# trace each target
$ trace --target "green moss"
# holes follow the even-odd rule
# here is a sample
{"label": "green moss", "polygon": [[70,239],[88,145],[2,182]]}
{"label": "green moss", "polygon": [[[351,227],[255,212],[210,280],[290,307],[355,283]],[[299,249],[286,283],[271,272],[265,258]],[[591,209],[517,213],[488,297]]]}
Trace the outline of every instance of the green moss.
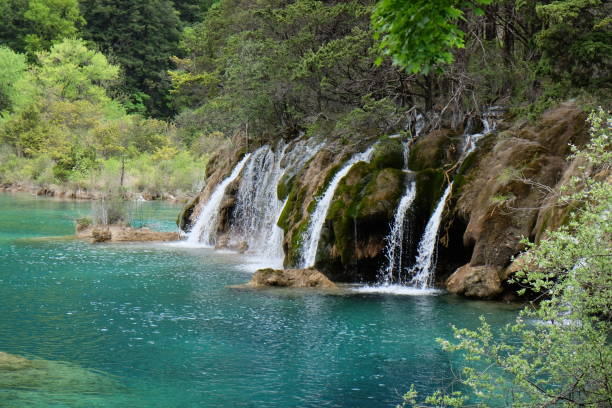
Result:
{"label": "green moss", "polygon": [[281,228],[286,232],[290,229],[290,223],[289,221],[293,213],[295,208],[296,198],[296,192],[292,190],[289,194],[288,199],[278,220],[277,225]]}
{"label": "green moss", "polygon": [[431,132],[424,137],[420,139],[411,147],[409,157],[409,168],[415,171],[419,171],[431,168],[442,168],[447,162],[452,161],[458,153],[456,147],[458,143],[454,138],[457,134],[453,131],[448,129],[443,129]]}
{"label": "green moss", "polygon": [[309,223],[309,219],[303,219],[293,233],[290,240],[290,245],[288,249],[286,257],[288,265],[293,266],[297,266],[300,261],[300,255],[302,243],[302,239],[303,235],[307,229]]}
{"label": "green moss", "polygon": [[437,203],[443,193],[444,186],[446,185],[445,174],[441,171],[429,169],[418,172],[416,175],[416,196],[413,206],[418,217],[428,219],[431,214],[434,210]]}
{"label": "green moss", "polygon": [[292,188],[293,184],[295,180],[295,175],[291,176],[287,174],[283,174],[277,186],[277,198],[282,201],[287,198]]}
{"label": "green moss", "polygon": [[374,168],[379,169],[390,168],[401,169],[404,167],[403,146],[399,139],[391,139],[386,137],[377,142],[372,158],[371,163]]}

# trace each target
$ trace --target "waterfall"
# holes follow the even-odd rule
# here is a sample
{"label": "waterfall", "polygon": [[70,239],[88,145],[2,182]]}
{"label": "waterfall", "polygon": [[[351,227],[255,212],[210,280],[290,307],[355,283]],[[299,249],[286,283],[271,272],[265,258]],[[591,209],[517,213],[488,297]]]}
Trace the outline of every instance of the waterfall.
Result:
{"label": "waterfall", "polygon": [[[390,232],[385,239],[386,243],[384,252],[387,263],[379,272],[378,284],[389,285],[393,283],[393,274],[395,270],[401,275],[402,269],[402,262],[404,243],[407,231],[406,226],[406,215],[416,196],[416,185],[415,181],[411,181],[405,184],[407,186],[396,210]],[[408,166],[409,152],[409,143],[405,142],[403,151],[404,159],[404,171],[409,172]],[[419,127],[416,132],[420,132]],[[401,276],[399,277],[401,282]]]}
{"label": "waterfall", "polygon": [[418,248],[418,254],[415,261],[415,265],[408,271],[412,277],[410,281],[410,285],[422,289],[429,288],[433,283],[433,277],[435,269],[437,242],[438,234],[443,212],[447,199],[451,192],[453,183],[450,183],[443,194],[427,224]]}
{"label": "waterfall", "polygon": [[[437,241],[440,223],[447,199],[451,192],[453,183],[451,182],[447,187],[428,222],[418,247],[418,251],[414,266],[409,269],[409,273],[412,277],[409,283],[413,286],[422,289],[428,288],[432,286],[434,277],[436,262]],[[463,150],[458,162],[458,168],[462,164],[466,157],[475,150],[478,141],[496,128],[489,120],[489,113],[482,116],[483,132],[472,134],[466,133],[464,136]]]}
{"label": "waterfall", "polygon": [[391,230],[389,234],[385,239],[386,243],[384,253],[387,260],[387,264],[379,273],[379,283],[385,285],[390,285],[393,281],[393,272],[398,270],[401,274],[402,268],[403,246],[407,230],[405,225],[406,221],[406,215],[416,196],[416,184],[414,180],[407,184],[405,192],[400,201],[395,213]]}
{"label": "waterfall", "polygon": [[247,254],[252,255],[253,266],[265,267],[282,268],[284,259],[283,242],[284,232],[277,224],[286,202],[278,199],[277,194],[277,188],[282,176],[293,176],[322,148],[323,144],[316,144],[311,141],[301,140],[291,144],[285,144],[282,140],[275,153],[269,145],[262,146],[254,152],[244,169],[236,196],[236,202],[229,233],[229,241],[232,245],[239,246],[245,244]]}
{"label": "waterfall", "polygon": [[244,156],[234,168],[229,176],[216,186],[206,204],[201,209],[196,222],[187,236],[187,242],[191,244],[203,244],[207,246],[214,246],[216,238],[214,233],[217,227],[219,209],[227,186],[231,183],[238,177],[244,166],[249,159],[251,155],[250,153]]}
{"label": "waterfall", "polygon": [[285,153],[286,146],[282,146],[277,154],[267,145],[256,150],[252,155],[243,172],[236,196],[236,203],[231,222],[230,233],[230,242],[246,243],[249,252],[260,254],[266,251],[270,244],[268,240],[275,224],[281,203],[277,197],[277,185],[282,173],[280,163]]}
{"label": "waterfall", "polygon": [[300,267],[305,268],[314,266],[321,232],[330,205],[337,187],[342,179],[346,176],[354,164],[361,161],[369,162],[374,150],[374,145],[366,151],[355,155],[345,163],[345,165],[336,173],[326,189],[323,195],[317,199],[316,207],[311,215],[310,221],[307,230],[302,238],[301,259]]}

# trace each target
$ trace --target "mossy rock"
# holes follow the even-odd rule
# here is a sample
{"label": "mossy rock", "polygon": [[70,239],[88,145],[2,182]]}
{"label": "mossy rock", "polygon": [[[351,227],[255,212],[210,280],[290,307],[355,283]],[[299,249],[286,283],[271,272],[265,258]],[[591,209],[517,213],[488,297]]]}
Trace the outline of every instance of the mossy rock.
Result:
{"label": "mossy rock", "polygon": [[176,220],[177,225],[182,231],[186,231],[190,229],[193,222],[191,219],[193,212],[198,204],[200,200],[200,195],[197,196],[190,200],[181,210],[177,217],[177,222]]}
{"label": "mossy rock", "polygon": [[400,169],[404,168],[404,158],[403,153],[404,147],[399,139],[393,139],[385,137],[377,143],[372,156],[371,164],[374,168],[379,169],[389,168]]}
{"label": "mossy rock", "polygon": [[416,173],[416,194],[413,206],[416,215],[420,218],[427,220],[435,208],[439,200],[443,193],[444,188],[446,184],[445,174],[441,171],[432,169],[428,169]]}
{"label": "mossy rock", "polygon": [[409,168],[414,171],[419,171],[431,168],[441,168],[446,164],[450,164],[455,161],[459,152],[458,146],[459,142],[456,131],[448,129],[440,129],[431,132],[418,140],[410,149],[409,160]]}
{"label": "mossy rock", "polygon": [[295,175],[291,176],[287,174],[283,174],[283,175],[279,181],[277,187],[277,198],[282,201],[286,199],[291,191],[293,184],[295,180]]}
{"label": "mossy rock", "polygon": [[[326,223],[322,232],[317,259],[316,266],[327,273],[331,273],[340,280],[347,280],[351,270],[358,269],[364,257],[372,256],[376,257],[380,256],[384,237],[388,232],[391,218],[404,190],[404,174],[401,170],[390,168],[379,170],[374,165],[365,163],[357,163],[339,185],[327,215]],[[342,268],[345,272],[345,276],[339,273],[337,268]],[[372,242],[376,243],[376,248],[372,248]]]}
{"label": "mossy rock", "polygon": [[290,244],[284,248],[286,255],[284,265],[286,267],[294,267],[298,266],[300,262],[302,242],[302,238],[308,227],[309,223],[309,219],[303,219],[298,226],[293,232],[291,237]]}

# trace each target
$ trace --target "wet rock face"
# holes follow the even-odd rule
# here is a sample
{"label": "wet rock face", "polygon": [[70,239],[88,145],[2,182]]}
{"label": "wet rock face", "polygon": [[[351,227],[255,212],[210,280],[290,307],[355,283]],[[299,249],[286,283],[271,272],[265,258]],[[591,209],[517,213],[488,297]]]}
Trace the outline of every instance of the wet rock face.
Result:
{"label": "wet rock face", "polygon": [[510,263],[513,256],[518,255],[523,248],[521,238],[539,239],[547,227],[559,227],[568,212],[546,206],[546,189],[555,189],[569,179],[573,166],[569,166],[566,157],[570,152],[569,143],[581,145],[587,141],[587,131],[584,113],[573,105],[564,105],[545,114],[535,125],[518,126],[499,133],[488,152],[480,152],[481,156],[466,174],[466,182],[462,189],[455,208],[455,215],[464,219],[467,225],[462,238],[465,247],[474,247],[469,263],[456,270],[446,282],[447,288],[452,292],[471,297],[491,298],[501,294],[501,284],[508,278],[507,273],[502,273]]}
{"label": "wet rock face", "polygon": [[373,164],[362,163],[355,164],[339,185],[328,213],[321,237],[315,266],[336,281],[375,280],[378,269],[383,261],[384,238],[388,234],[395,209],[404,190],[404,174],[400,169],[387,168],[380,170],[376,169]]}
{"label": "wet rock face", "polygon": [[327,289],[336,288],[336,285],[323,274],[315,269],[287,269],[283,270],[265,269],[257,270],[248,284],[251,287],[279,287],[302,288],[320,288]]}

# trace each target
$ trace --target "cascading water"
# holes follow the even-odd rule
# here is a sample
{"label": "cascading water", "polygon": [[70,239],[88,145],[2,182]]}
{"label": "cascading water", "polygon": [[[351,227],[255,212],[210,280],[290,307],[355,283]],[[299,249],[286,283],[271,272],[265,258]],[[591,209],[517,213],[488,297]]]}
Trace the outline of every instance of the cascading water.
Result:
{"label": "cascading water", "polygon": [[300,267],[305,268],[314,266],[319,241],[322,229],[325,219],[336,189],[340,182],[348,173],[354,164],[361,161],[370,162],[374,149],[374,145],[364,152],[354,155],[334,176],[330,182],[324,193],[318,200],[315,208],[311,216],[310,222],[307,230],[302,238],[301,259]]}
{"label": "cascading water", "polygon": [[[406,185],[406,190],[396,210],[391,230],[388,236],[385,238],[386,244],[384,252],[387,260],[387,265],[379,272],[379,284],[388,285],[392,284],[394,279],[393,274],[395,270],[401,273],[402,269],[403,245],[405,238],[407,229],[405,224],[406,222],[406,215],[416,196],[416,184],[413,180]],[[401,282],[401,275],[399,279]]]}
{"label": "cascading water", "polygon": [[236,203],[230,231],[231,241],[237,241],[246,243],[250,253],[264,253],[269,244],[268,239],[276,222],[277,213],[281,203],[277,198],[276,190],[278,181],[281,175],[280,163],[287,147],[283,146],[277,154],[267,145],[255,151],[245,167],[236,196]]}
{"label": "cascading water", "polygon": [[277,187],[282,176],[295,174],[302,168],[304,164],[318,152],[323,145],[301,140],[289,146],[282,141],[276,154],[267,144],[254,152],[243,173],[236,197],[236,205],[230,229],[230,243],[246,243],[247,253],[254,256],[256,265],[277,268],[282,268],[284,259],[284,253],[282,245],[283,237],[283,231],[277,224],[286,202],[280,201],[277,196]]}
{"label": "cascading water", "polygon": [[219,209],[227,186],[237,178],[251,156],[250,152],[244,156],[234,168],[229,176],[216,186],[207,202],[202,208],[194,225],[187,236],[187,243],[192,244],[201,244],[205,246],[214,246],[216,238],[214,233],[217,227]]}
{"label": "cascading water", "polygon": [[[451,182],[447,187],[428,222],[418,247],[418,251],[414,266],[407,272],[412,276],[409,284],[417,288],[422,289],[430,288],[433,284],[436,262],[437,239],[441,220],[447,199],[451,192],[453,183]],[[488,114],[485,114],[482,119],[483,127],[483,133],[470,134],[466,133],[463,145],[463,151],[458,162],[458,168],[462,164],[466,157],[475,150],[478,141],[483,137],[490,133],[495,128],[488,119]]]}
{"label": "cascading water", "polygon": [[[403,252],[403,245],[407,235],[406,226],[406,214],[415,198],[416,188],[414,182],[407,185],[405,194],[401,199],[395,214],[390,234],[386,238],[387,243],[384,251],[387,263],[380,271],[377,285],[358,288],[362,292],[384,292],[404,294],[411,294],[436,293],[436,290],[432,289],[436,261],[437,239],[441,221],[446,202],[452,190],[452,182],[448,185],[427,224],[417,249],[417,254],[414,265],[408,268],[403,268],[402,262]],[[461,156],[458,162],[459,167],[468,155],[475,150],[478,141],[495,129],[495,122],[490,120],[495,118],[496,112],[493,108],[483,115],[482,119],[483,129],[482,133],[471,134],[466,132]],[[419,117],[416,122],[416,131],[417,137],[424,126],[423,118]],[[406,144],[404,151],[404,157],[407,168],[408,149]],[[394,281],[411,286],[403,286],[393,285]],[[406,282],[402,275],[410,276],[410,280]],[[398,272],[399,276],[395,279],[394,274]]]}
{"label": "cascading water", "polygon": [[452,189],[452,183],[450,183],[443,194],[427,224],[425,230],[418,247],[418,254],[416,258],[415,265],[410,269],[409,273],[412,277],[409,283],[410,285],[420,289],[430,288],[433,283],[433,273],[435,269],[435,259],[437,244],[437,238],[444,208],[448,197]]}
{"label": "cascading water", "polygon": [[[388,263],[379,272],[378,284],[389,285],[393,283],[394,279],[393,273],[397,271],[400,276],[402,271],[403,248],[407,230],[406,225],[406,215],[416,196],[416,182],[412,180],[406,184],[405,192],[401,199],[395,213],[392,226],[389,234],[385,239],[386,243],[384,253]],[[404,145],[404,171],[408,172],[409,145],[407,141]],[[397,280],[401,281],[401,275]]]}
{"label": "cascading water", "polygon": [[[404,246],[406,237],[410,237],[407,224],[406,216],[416,196],[416,182],[412,180],[406,184],[406,188],[396,210],[390,232],[385,239],[386,244],[384,251],[387,263],[379,272],[378,277],[378,285],[389,286],[394,282],[394,271],[398,274],[397,281],[402,283],[402,264],[404,253]],[[414,121],[414,138],[417,138],[425,127],[425,121],[422,115],[418,114]],[[409,160],[409,140],[404,143],[403,155],[404,161],[404,173],[410,173],[408,166]]]}

